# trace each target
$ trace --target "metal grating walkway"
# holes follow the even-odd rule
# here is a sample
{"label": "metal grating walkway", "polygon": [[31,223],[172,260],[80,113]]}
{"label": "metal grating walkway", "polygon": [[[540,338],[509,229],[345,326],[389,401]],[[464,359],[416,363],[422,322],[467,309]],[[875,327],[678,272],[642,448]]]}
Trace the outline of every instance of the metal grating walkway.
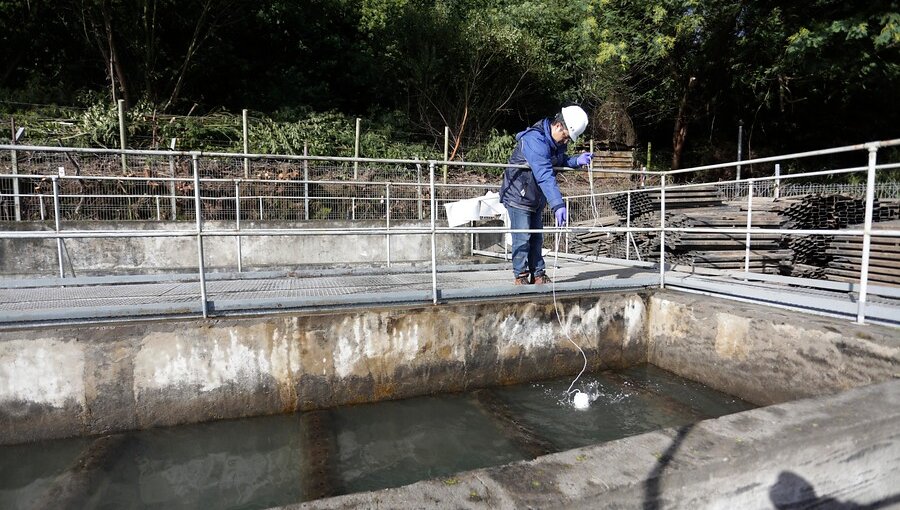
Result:
{"label": "metal grating walkway", "polygon": [[[111,277],[0,281],[0,327],[18,327],[65,322],[87,323],[180,317],[202,317],[201,289],[197,275],[140,275]],[[275,313],[288,310],[324,310],[350,306],[424,305],[433,302],[432,275],[428,268],[401,267],[390,269],[333,269],[272,272],[214,273],[207,274],[207,314],[214,317],[234,315]],[[514,286],[510,263],[456,265],[439,268],[437,276],[438,301],[522,296],[523,300],[537,294],[652,288],[659,287],[659,269],[643,262],[630,266],[603,261],[560,258],[547,272],[556,279],[554,285]],[[740,273],[698,274],[686,267],[666,272],[666,288],[835,316],[856,318],[856,292],[853,285],[834,282],[819,283],[824,288],[810,288],[798,279]],[[873,321],[900,326],[900,289],[882,287],[870,295],[866,313]]]}

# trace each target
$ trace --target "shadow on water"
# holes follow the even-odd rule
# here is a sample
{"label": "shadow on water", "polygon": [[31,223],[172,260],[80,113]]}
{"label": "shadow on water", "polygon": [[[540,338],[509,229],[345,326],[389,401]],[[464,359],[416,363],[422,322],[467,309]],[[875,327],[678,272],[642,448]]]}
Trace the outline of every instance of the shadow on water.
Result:
{"label": "shadow on water", "polygon": [[873,510],[887,507],[900,503],[900,493],[890,496],[869,504],[860,504],[850,501],[841,501],[834,498],[823,496],[818,496],[815,489],[809,481],[791,471],[782,471],[776,482],[770,489],[769,493],[770,499],[775,508],[779,510],[823,509],[828,510]]}
{"label": "shadow on water", "polygon": [[685,439],[693,428],[695,424],[690,424],[679,428],[677,433],[671,444],[661,456],[649,475],[644,487],[644,502],[643,506],[644,510],[658,510],[660,507],[659,497],[660,498],[662,474],[674,458],[676,453]]}

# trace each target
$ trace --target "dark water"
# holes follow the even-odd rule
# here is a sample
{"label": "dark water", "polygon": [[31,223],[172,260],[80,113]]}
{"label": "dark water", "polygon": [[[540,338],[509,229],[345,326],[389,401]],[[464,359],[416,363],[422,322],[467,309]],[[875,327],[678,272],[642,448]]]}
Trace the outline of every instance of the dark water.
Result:
{"label": "dark water", "polygon": [[325,411],[192,425],[96,438],[63,440],[0,448],[0,508],[85,508],[118,509],[141,508],[264,508],[333,495],[392,487],[462,471],[527,459],[545,453],[573,448],[750,409],[752,405],[648,365],[620,371],[584,375],[575,387],[591,396],[592,404],[587,410],[577,410],[563,397],[571,378],[473,392],[338,408]]}

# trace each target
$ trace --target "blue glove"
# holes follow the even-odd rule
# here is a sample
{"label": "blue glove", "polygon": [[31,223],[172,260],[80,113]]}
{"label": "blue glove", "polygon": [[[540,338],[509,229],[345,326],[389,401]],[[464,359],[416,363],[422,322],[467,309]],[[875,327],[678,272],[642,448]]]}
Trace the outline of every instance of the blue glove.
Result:
{"label": "blue glove", "polygon": [[593,153],[589,152],[585,152],[578,156],[576,161],[577,165],[581,166],[590,165],[593,157]]}
{"label": "blue glove", "polygon": [[557,227],[561,227],[567,224],[568,218],[567,209],[564,205],[558,209],[554,211]]}

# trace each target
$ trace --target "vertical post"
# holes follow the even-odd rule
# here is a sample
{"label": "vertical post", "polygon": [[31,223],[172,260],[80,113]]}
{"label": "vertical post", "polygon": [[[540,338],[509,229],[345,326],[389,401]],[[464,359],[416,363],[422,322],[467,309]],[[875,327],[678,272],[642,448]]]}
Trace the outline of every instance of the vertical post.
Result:
{"label": "vertical post", "polygon": [[195,152],[192,156],[192,164],[194,183],[194,196],[198,260],[198,265],[200,285],[202,314],[203,318],[208,318],[208,308],[206,286],[202,226],[202,212],[200,196],[200,184],[198,162],[198,156]]}
{"label": "vertical post", "polygon": [[390,191],[391,187],[389,182],[385,184],[386,192],[385,190],[386,222],[386,229],[389,231],[386,235],[386,243],[387,267],[391,268],[391,236],[390,232],[391,222],[391,198]]}
{"label": "vertical post", "polygon": [[[742,140],[743,120],[739,120],[738,127],[737,157],[738,162],[742,161]],[[736,180],[741,180],[741,166],[739,163],[736,168]]]}
{"label": "vertical post", "polygon": [[[447,161],[449,157],[449,126],[445,126],[444,131],[444,148],[443,157],[444,161]],[[443,168],[443,184],[447,184],[448,174],[448,165],[444,163]]]}
{"label": "vertical post", "polygon": [[421,164],[418,163],[418,156],[415,157],[416,163],[417,181],[417,185],[416,189],[417,193],[417,206],[418,220],[420,221],[424,219],[423,210],[423,200],[422,185],[422,173]]}
{"label": "vertical post", "polygon": [[866,198],[865,220],[864,227],[862,260],[860,272],[860,289],[858,299],[857,323],[863,324],[865,321],[865,308],[867,297],[867,289],[870,258],[872,224],[873,218],[875,178],[878,144],[868,144],[868,170],[867,175]]}
{"label": "vertical post", "polygon": [[157,221],[161,221],[161,209],[160,196],[156,194],[155,198],[156,206],[157,217]]}
{"label": "vertical post", "polygon": [[774,187],[774,199],[777,200],[780,198],[780,163],[775,163],[775,178],[776,176]]}
{"label": "vertical post", "polygon": [[[20,194],[19,181],[17,177],[13,177],[14,210],[14,215],[15,221],[21,221],[21,199]],[[17,132],[15,124],[14,117],[11,117],[11,130],[12,134],[11,139],[11,144],[16,146],[21,131]],[[13,149],[11,152],[11,170],[13,175],[17,175],[17,152]]]}
{"label": "vertical post", "polygon": [[[303,161],[304,197],[304,217],[307,221],[310,219],[309,214],[309,175],[308,160],[304,159]],[[304,140],[303,156],[306,157],[308,156],[308,142]]]}
{"label": "vertical post", "polygon": [[437,305],[436,252],[436,211],[435,174],[435,165],[434,161],[429,161],[429,177],[430,197],[431,219],[430,223],[431,235],[431,258],[432,280],[433,304]]}
{"label": "vertical post", "polygon": [[[60,211],[60,205],[58,185],[58,181],[59,177],[55,176],[51,176],[53,193],[54,211],[55,231],[58,236],[61,230]],[[57,245],[58,267],[60,278],[64,278],[63,255],[63,242],[62,238],[57,236]]]}
{"label": "vertical post", "polygon": [[630,260],[631,234],[630,227],[631,229],[630,213],[631,215],[631,191],[627,191],[626,194],[627,199],[626,216],[626,236],[626,260]]}
{"label": "vertical post", "polygon": [[747,214],[746,227],[748,230],[745,239],[745,260],[744,269],[745,273],[749,273],[750,271],[751,234],[749,230],[752,224],[752,205],[754,193],[754,179],[748,179],[748,197]]}
{"label": "vertical post", "polygon": [[[242,112],[242,116],[243,150],[245,154],[249,154],[248,125],[248,110],[243,108]],[[245,157],[243,162],[244,168],[244,177],[245,179],[249,178],[249,158]]]}
{"label": "vertical post", "polygon": [[660,205],[661,216],[660,221],[660,288],[665,288],[665,194],[666,174],[662,173],[660,178],[661,182]]}
{"label": "vertical post", "polygon": [[[565,230],[565,251],[568,255],[569,251],[569,222],[571,217],[570,216],[564,226]],[[570,199],[567,197],[565,200],[567,215],[571,215],[572,210],[570,204]]]}
{"label": "vertical post", "polygon": [[[126,135],[124,119],[124,100],[122,99],[117,100],[120,141],[120,149],[124,151],[126,147]],[[124,152],[121,152],[121,166],[123,175],[126,171],[126,156]]]}
{"label": "vertical post", "polygon": [[[175,180],[176,176],[174,156],[170,155],[169,158],[169,167],[172,180],[168,182],[170,185],[171,205],[171,220],[174,221],[177,219],[176,185]],[[171,138],[170,150],[174,151],[176,144],[176,138]]]}
{"label": "vertical post", "polygon": [[[647,155],[646,166],[642,170],[646,172],[651,170],[651,159],[652,143],[648,141],[647,146]],[[640,177],[640,187],[644,187],[646,182],[646,173],[642,173]]]}
{"label": "vertical post", "polygon": [[[595,190],[594,186],[593,167],[593,162],[590,162],[587,169],[589,180],[589,186],[591,197],[592,214],[595,218],[598,216],[596,207]],[[589,143],[590,152],[593,154],[594,150],[594,142],[592,138]]]}
{"label": "vertical post", "polygon": [[264,219],[263,208],[263,198],[260,194],[260,196],[258,196],[259,208],[259,219],[262,220]]}
{"label": "vertical post", "polygon": [[[358,161],[354,161],[353,186],[354,191],[351,200],[351,219],[355,220],[356,218],[355,214],[356,196],[358,189],[357,185],[358,177]],[[355,141],[354,158],[359,158],[360,136],[360,124],[361,118],[356,118],[355,137]]]}
{"label": "vertical post", "polygon": [[44,203],[43,198],[43,194],[38,194],[39,203],[40,217],[41,221],[45,221],[46,217],[46,212]]}
{"label": "vertical post", "polygon": [[[241,229],[240,191],[240,179],[235,179],[235,196],[236,218],[236,229],[239,233]],[[242,272],[242,237],[239,235],[236,236],[237,258],[237,269],[239,273]]]}

